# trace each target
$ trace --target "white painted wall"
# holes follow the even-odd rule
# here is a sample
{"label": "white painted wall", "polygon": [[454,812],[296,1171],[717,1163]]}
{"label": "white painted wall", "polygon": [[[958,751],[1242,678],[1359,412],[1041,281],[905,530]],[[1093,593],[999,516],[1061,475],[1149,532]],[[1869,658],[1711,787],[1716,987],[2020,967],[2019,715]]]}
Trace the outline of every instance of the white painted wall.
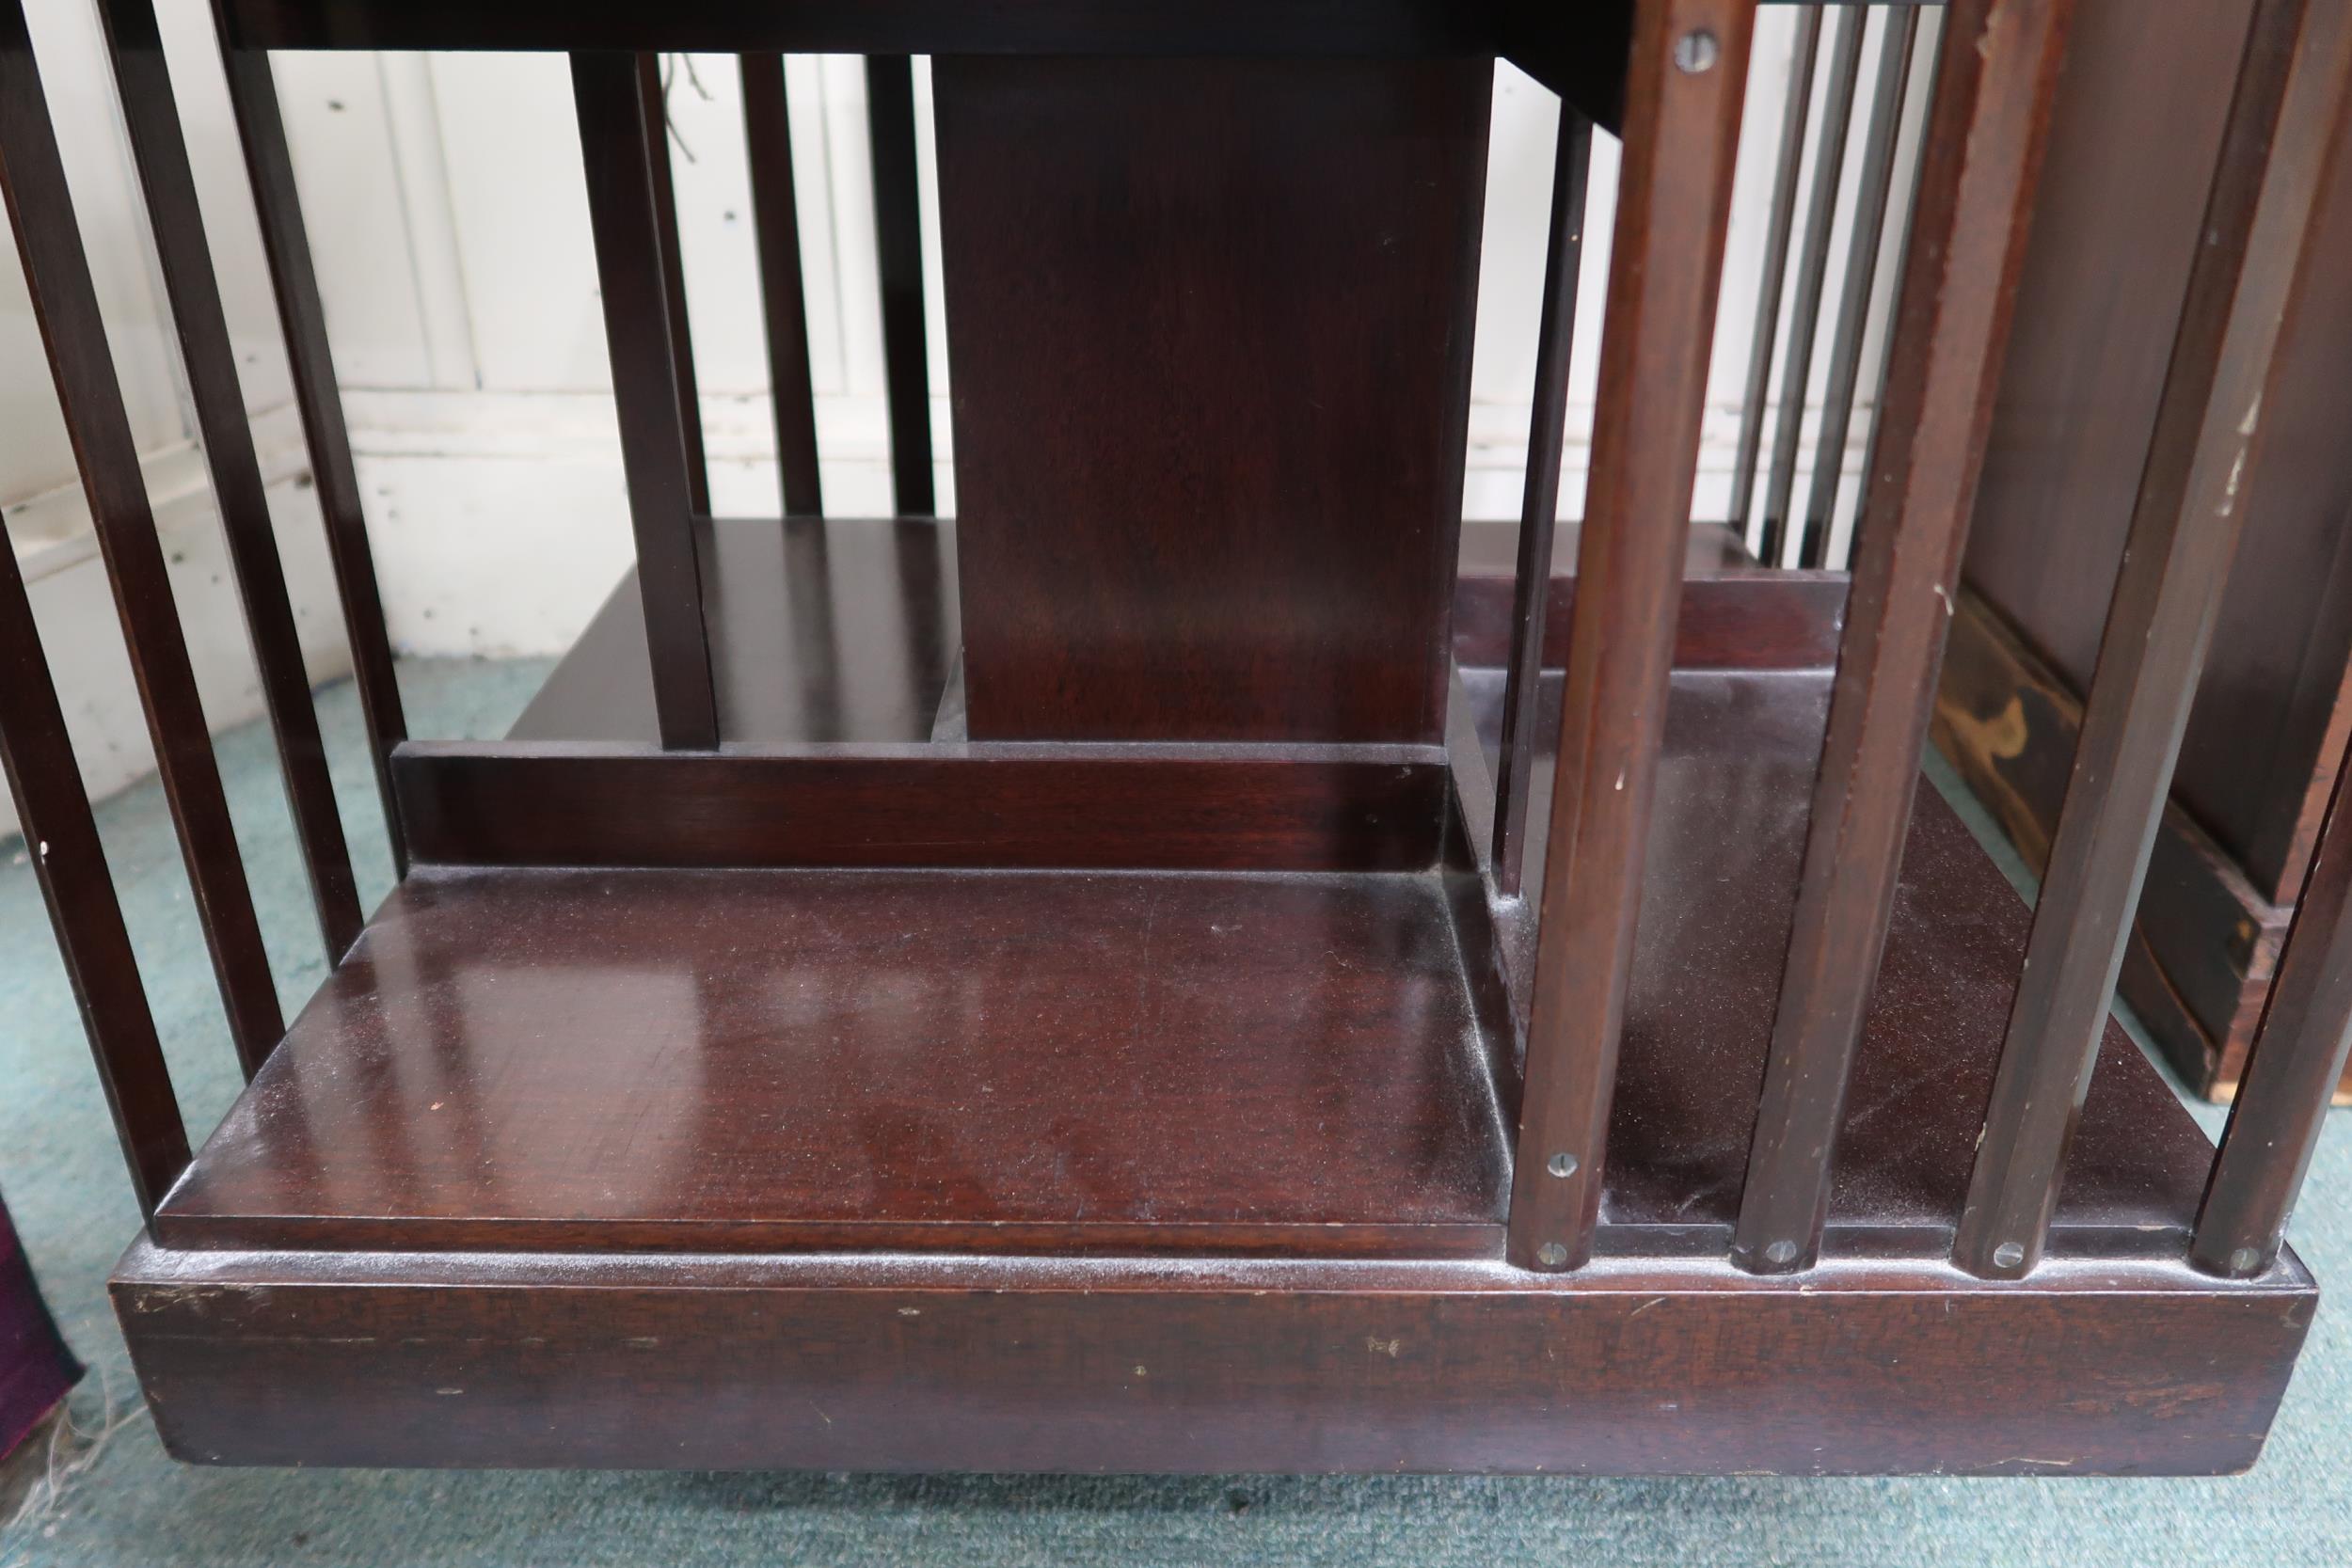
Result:
{"label": "white painted wall", "polygon": [[[631,553],[568,77],[561,57],[492,55],[279,55],[276,63],[395,644],[415,654],[546,654],[568,645]],[[258,713],[258,695],[229,587],[90,0],[29,0],[36,40],[124,386],[173,557],[211,720],[224,726]],[[151,767],[93,552],[19,274],[0,266],[0,507],[29,578],[92,791],[107,793]],[[881,511],[888,502],[883,391],[861,61],[822,55],[787,62],[824,485],[835,512]],[[670,90],[676,182],[715,499],[722,511],[777,509],[738,79],[731,57],[677,60]],[[262,253],[203,0],[158,0],[228,310],[319,676],[344,667]],[[1498,74],[1465,503],[1471,515],[1515,515],[1522,479],[1556,101],[1506,66]],[[1771,8],[1759,24],[1695,509],[1701,516],[1724,514],[1794,13]],[[1562,511],[1580,512],[1616,172],[1614,143],[1597,141]],[[953,496],[926,70],[918,69],[935,422],[945,511]]]}

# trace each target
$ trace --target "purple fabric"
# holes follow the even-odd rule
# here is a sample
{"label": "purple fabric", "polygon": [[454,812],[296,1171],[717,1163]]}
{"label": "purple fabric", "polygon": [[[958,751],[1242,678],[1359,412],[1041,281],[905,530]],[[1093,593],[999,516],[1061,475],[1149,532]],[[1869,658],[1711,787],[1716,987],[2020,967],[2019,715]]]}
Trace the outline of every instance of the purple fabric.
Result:
{"label": "purple fabric", "polygon": [[0,1458],[11,1452],[59,1401],[79,1377],[83,1370],[69,1352],[39,1291],[4,1206],[0,1208]]}

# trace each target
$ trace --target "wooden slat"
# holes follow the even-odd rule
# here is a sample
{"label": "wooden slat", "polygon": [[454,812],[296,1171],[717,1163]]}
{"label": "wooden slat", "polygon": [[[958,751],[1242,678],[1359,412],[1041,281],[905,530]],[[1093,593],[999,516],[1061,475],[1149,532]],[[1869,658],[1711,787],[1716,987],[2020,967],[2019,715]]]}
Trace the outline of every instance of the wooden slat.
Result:
{"label": "wooden slat", "polygon": [[900,515],[930,515],[935,508],[916,139],[911,60],[903,55],[876,55],[866,60],[867,114],[896,512]]}
{"label": "wooden slat", "polygon": [[1779,406],[1766,487],[1758,556],[1767,565],[1781,565],[1785,538],[1789,528],[1796,458],[1800,442],[1831,238],[1860,71],[1864,8],[1851,5],[1839,7],[1819,138],[1814,156],[1814,179],[1795,269],[1796,286],[1781,377]]}
{"label": "wooden slat", "polygon": [[2190,1252],[2192,1262],[2210,1272],[2231,1277],[2250,1277],[2272,1266],[2306,1177],[2330,1101],[2352,1048],[2352,815],[2345,812],[2346,766],[2340,768],[2328,816],[2202,1203]]}
{"label": "wooden slat", "polygon": [[199,700],[88,267],[19,6],[0,13],[0,55],[6,59],[5,111],[0,113],[0,173],[25,277],[114,596],[164,787],[239,1058],[249,1076],[283,1034],[278,1002]]}
{"label": "wooden slat", "polygon": [[2266,0],[2255,13],[2101,649],[2065,800],[2062,806],[1952,1257],[1958,1266],[1986,1277],[2016,1277],[2039,1259],[2174,764],[2239,529],[2237,481],[2261,427],[2261,408],[2280,320],[2302,260],[2326,154],[2341,134],[2352,57],[2352,8]]}
{"label": "wooden slat", "polygon": [[1819,50],[1820,8],[1808,6],[1798,15],[1790,80],[1784,108],[1753,327],[1734,465],[1734,487],[1728,516],[1744,540],[1751,518],[1766,404],[1793,226],[1797,194]]}
{"label": "wooden slat", "polygon": [[361,911],[249,425],[155,15],[150,0],[103,0],[101,7],[119,96],[151,217],[183,363],[255,658],[261,689],[279,755],[284,785],[329,963],[339,960],[360,933]]}
{"label": "wooden slat", "polygon": [[[40,887],[143,1216],[148,1218],[190,1161],[189,1148],[154,1025],[14,553],[0,541],[0,755]],[[0,143],[4,143],[32,68],[17,5],[0,9]]]}
{"label": "wooden slat", "polygon": [[1733,1253],[1734,1262],[1757,1273],[1808,1268],[1817,1256],[1829,1204],[1831,1169],[1854,1057],[1885,942],[1949,615],[2003,362],[2073,0],[1953,0],[1927,137],[1928,151],[1896,319],[1883,443],[1866,503],[1871,519],[1853,577],[1796,907]]}
{"label": "wooden slat", "polygon": [[1418,870],[1435,864],[1449,781],[1444,751],[1434,747],[1246,747],[898,744],[733,748],[718,753],[668,753],[628,745],[409,743],[395,757],[395,776],[421,862],[454,864],[1323,870]]}
{"label": "wooden slat", "polygon": [[389,770],[389,750],[405,736],[405,723],[320,293],[305,229],[278,100],[266,54],[225,47],[224,63],[231,109],[238,129],[289,361],[294,401],[302,421],[389,841],[396,872],[405,872],[406,851],[394,807]]}
{"label": "wooden slat", "polygon": [[1588,503],[1578,574],[1586,590],[1573,618],[1565,689],[1507,1255],[1521,1267],[1555,1270],[1580,1265],[1590,1254],[1664,712],[1683,557],[1755,10],[1754,0],[1665,0],[1640,8],[1628,76],[1628,110]]}
{"label": "wooden slat", "polygon": [[1555,160],[1549,247],[1540,318],[1529,452],[1517,555],[1512,639],[1502,722],[1492,862],[1500,893],[1516,896],[1521,886],[1543,647],[1565,424],[1593,123],[1564,101]]}
{"label": "wooden slat", "polygon": [[823,513],[815,418],[815,404],[784,59],[779,54],[756,54],[740,56],[749,174],[784,509],[787,516],[818,516]]}
{"label": "wooden slat", "polygon": [[691,466],[684,434],[659,215],[660,205],[647,151],[660,112],[658,97],[650,98],[636,56],[600,52],[572,55],[572,72],[643,599],[659,726],[664,747],[706,750],[718,744],[719,734],[693,533]]}
{"label": "wooden slat", "polygon": [[1846,451],[1895,170],[1895,161],[1918,22],[1917,8],[1907,7],[1888,10],[1871,92],[1871,111],[1866,133],[1837,316],[1832,341],[1820,434],[1802,521],[1797,564],[1806,569],[1823,568]]}
{"label": "wooden slat", "polygon": [[667,93],[660,53],[648,53],[639,55],[640,94],[646,106],[644,117],[645,152],[653,191],[653,203],[667,307],[668,333],[677,395],[679,426],[685,448],[690,503],[697,515],[710,515],[707,469],[677,217],[667,112]]}

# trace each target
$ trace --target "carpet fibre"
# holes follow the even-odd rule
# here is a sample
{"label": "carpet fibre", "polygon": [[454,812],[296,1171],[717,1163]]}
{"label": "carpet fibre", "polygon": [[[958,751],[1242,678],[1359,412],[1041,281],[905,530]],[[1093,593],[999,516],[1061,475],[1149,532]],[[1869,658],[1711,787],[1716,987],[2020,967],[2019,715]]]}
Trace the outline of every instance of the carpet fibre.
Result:
{"label": "carpet fibre", "polygon": [[[71,1400],[72,1430],[23,1516],[0,1525],[0,1565],[534,1565],[1193,1563],[1510,1565],[1976,1565],[2315,1564],[2352,1561],[2352,1338],[2333,1299],[2325,1300],[2265,1454],[2249,1476],[2209,1481],[1667,1480],[1119,1478],[238,1471],[182,1467],[164,1456],[140,1406],[103,1286],[138,1221],[24,846],[0,843],[0,1183],[57,1320],[92,1371]],[[101,825],[192,1132],[215,1124],[239,1082],[160,792],[151,780],[102,806]],[[322,978],[322,961],[265,729],[254,724],[221,736],[217,749],[288,1007]],[[411,661],[401,668],[414,734],[434,737],[499,735],[546,673],[544,663]],[[2320,1150],[2292,1239],[2324,1284],[2352,1274],[2352,1139],[2335,1128]],[[319,705],[371,907],[390,883],[351,688],[322,691]],[[1982,835],[1992,829],[1971,801],[1955,800]],[[1931,768],[1939,788],[1960,797],[1951,776]]]}

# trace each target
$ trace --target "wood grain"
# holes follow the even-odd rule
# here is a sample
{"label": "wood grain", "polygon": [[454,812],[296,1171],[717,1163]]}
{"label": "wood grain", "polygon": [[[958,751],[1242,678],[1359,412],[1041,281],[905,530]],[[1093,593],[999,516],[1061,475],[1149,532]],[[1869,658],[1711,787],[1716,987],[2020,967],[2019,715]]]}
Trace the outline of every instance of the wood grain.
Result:
{"label": "wood grain", "polygon": [[2239,1470],[2254,1462],[2317,1299],[2299,1267],[2258,1288],[2202,1279],[2179,1264],[2057,1266],[2022,1287],[1972,1284],[1919,1265],[1848,1265],[1800,1291],[1755,1282],[1718,1262],[1612,1263],[1564,1278],[1480,1264],[853,1259],[517,1259],[166,1253],[136,1246],[113,1285],[118,1310],[167,1450],[188,1463],[1089,1472],[1331,1472],[2161,1474]]}
{"label": "wood grain", "polygon": [[1280,870],[1411,870],[1435,863],[1447,785],[1443,751],[1434,748],[813,744],[682,753],[616,744],[408,743],[394,754],[394,777],[415,853],[421,863],[469,865],[1011,867]]}
{"label": "wood grain", "polygon": [[1606,1140],[1640,902],[1659,745],[1663,735],[1677,607],[1754,16],[1753,0],[1673,0],[1639,10],[1629,76],[1624,157],[1601,356],[1599,403],[1578,574],[1588,596],[1571,621],[1541,906],[1542,922],[1511,1212],[1510,1259],[1523,1268],[1570,1269],[1586,1260],[1600,1207]]}
{"label": "wood grain", "polygon": [[969,734],[975,738],[1438,742],[1442,733],[1449,574],[1457,540],[1491,68],[1471,62],[1045,60],[969,55],[935,65]]}

